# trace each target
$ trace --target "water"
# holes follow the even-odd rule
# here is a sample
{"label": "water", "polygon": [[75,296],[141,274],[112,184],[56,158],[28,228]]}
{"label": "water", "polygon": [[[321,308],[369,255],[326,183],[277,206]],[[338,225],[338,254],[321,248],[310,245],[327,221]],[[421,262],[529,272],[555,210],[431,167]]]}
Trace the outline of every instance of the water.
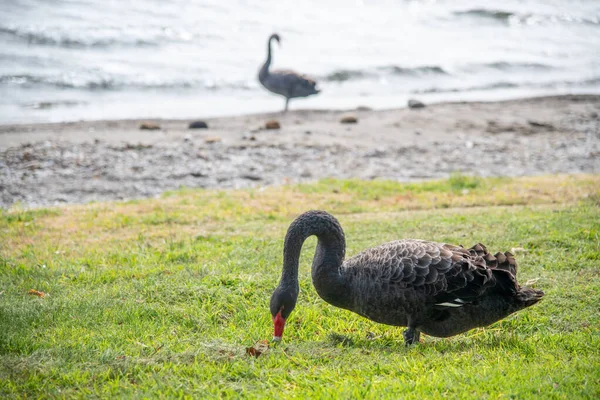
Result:
{"label": "water", "polygon": [[266,39],[273,31],[282,35],[282,47],[274,49],[274,67],[291,68],[318,79],[322,94],[291,102],[291,108],[347,108],[362,105],[376,108],[405,106],[407,98],[415,97],[425,101],[502,99],[544,94],[579,93],[600,93],[600,0],[506,0],[502,2],[475,0],[400,1],[296,0],[231,1],[211,0],[1,0],[0,5],[0,123],[50,122],[87,119],[142,118],[188,118],[282,110],[284,100],[265,91],[255,77],[266,55]]}

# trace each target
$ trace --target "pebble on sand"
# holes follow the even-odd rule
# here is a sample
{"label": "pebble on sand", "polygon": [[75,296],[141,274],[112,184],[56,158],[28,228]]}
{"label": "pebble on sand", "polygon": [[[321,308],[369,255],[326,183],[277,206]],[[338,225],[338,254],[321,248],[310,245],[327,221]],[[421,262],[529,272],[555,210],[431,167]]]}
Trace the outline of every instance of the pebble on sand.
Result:
{"label": "pebble on sand", "polygon": [[357,117],[356,117],[352,115],[346,115],[341,118],[340,123],[345,124],[356,124],[358,121]]}
{"label": "pebble on sand", "polygon": [[281,128],[280,123],[276,120],[270,120],[265,123],[265,129],[270,130],[279,129]]}
{"label": "pebble on sand", "polygon": [[213,143],[220,142],[222,139],[220,137],[214,136],[213,137],[209,137],[205,138],[205,143]]}
{"label": "pebble on sand", "polygon": [[150,122],[143,122],[142,124],[141,122],[139,129],[144,130],[157,130],[161,129],[160,125]]}
{"label": "pebble on sand", "polygon": [[422,102],[418,100],[414,99],[409,99],[408,102],[408,107],[412,109],[425,108],[425,104]]}
{"label": "pebble on sand", "polygon": [[548,123],[531,120],[529,120],[527,121],[529,125],[535,128],[542,128],[553,131],[555,128],[553,125]]}
{"label": "pebble on sand", "polygon": [[204,121],[198,120],[190,123],[188,127],[190,129],[206,129],[208,128],[208,124]]}

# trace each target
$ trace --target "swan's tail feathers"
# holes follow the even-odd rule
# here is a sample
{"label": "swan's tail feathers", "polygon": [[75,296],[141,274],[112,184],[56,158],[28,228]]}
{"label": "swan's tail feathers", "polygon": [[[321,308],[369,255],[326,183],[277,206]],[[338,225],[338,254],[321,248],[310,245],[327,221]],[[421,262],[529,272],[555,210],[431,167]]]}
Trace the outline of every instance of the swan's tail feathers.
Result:
{"label": "swan's tail feathers", "polygon": [[516,296],[516,299],[519,305],[519,308],[525,308],[530,306],[536,303],[541,300],[544,295],[543,291],[527,287],[522,287],[524,288],[520,288]]}
{"label": "swan's tail feathers", "polygon": [[496,290],[515,299],[515,304],[518,309],[526,308],[540,301],[544,295],[543,291],[527,287],[521,287],[518,283],[516,278],[518,269],[517,262],[513,255],[509,252],[499,252],[493,255],[488,252],[486,247],[483,244],[479,243],[467,250],[473,255],[481,256],[485,261],[487,267],[491,269],[496,281]]}
{"label": "swan's tail feathers", "polygon": [[502,253],[498,252],[493,256],[496,260],[497,264],[495,268],[500,270],[504,270],[509,272],[516,277],[517,273],[517,263],[514,257],[510,252],[506,252]]}
{"label": "swan's tail feathers", "polygon": [[514,257],[514,255],[509,252],[505,252],[503,253],[499,252],[494,255],[489,253],[485,245],[479,243],[467,250],[473,255],[476,255],[484,259],[487,267],[494,270],[500,270],[508,272],[516,278],[517,272],[517,263]]}
{"label": "swan's tail feathers", "polygon": [[494,255],[490,254],[484,244],[479,243],[467,250],[473,255],[476,255],[484,259],[486,265],[492,272],[496,280],[498,288],[503,292],[509,293],[513,295],[517,294],[520,288],[516,279],[517,271],[517,263],[513,255],[509,252],[499,252]]}

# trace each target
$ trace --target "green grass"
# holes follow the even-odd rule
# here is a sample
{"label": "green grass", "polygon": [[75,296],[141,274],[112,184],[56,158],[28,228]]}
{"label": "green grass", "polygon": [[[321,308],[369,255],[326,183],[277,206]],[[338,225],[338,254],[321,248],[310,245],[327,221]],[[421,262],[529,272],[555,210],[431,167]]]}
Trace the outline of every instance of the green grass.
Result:
{"label": "green grass", "polygon": [[[184,190],[167,193],[160,199],[31,210],[0,211],[0,397],[126,397],[375,398],[599,398],[600,389],[600,175],[558,176],[512,179],[482,179],[456,175],[446,181],[404,184],[386,181],[325,180],[312,184],[239,191]],[[380,325],[326,304],[317,295],[310,280],[310,265],[316,241],[310,237],[302,253],[300,277],[301,291],[298,304],[287,325],[284,342],[257,358],[247,356],[245,348],[273,334],[267,303],[280,275],[283,236],[290,222],[299,213],[315,207],[335,213],[346,231],[349,257],[368,247],[394,239],[413,237],[467,245],[482,242],[492,251],[524,248],[518,254],[520,282],[537,279],[534,285],[547,293],[542,302],[493,325],[447,339],[424,337],[422,344],[405,349],[400,328]],[[31,288],[48,294],[42,298],[27,293]]]}

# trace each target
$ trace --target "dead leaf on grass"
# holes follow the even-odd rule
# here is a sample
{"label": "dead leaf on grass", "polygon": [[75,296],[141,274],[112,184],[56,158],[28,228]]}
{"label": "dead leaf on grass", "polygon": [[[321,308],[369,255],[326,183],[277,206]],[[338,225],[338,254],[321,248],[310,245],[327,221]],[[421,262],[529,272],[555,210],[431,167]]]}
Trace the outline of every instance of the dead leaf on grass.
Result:
{"label": "dead leaf on grass", "polygon": [[46,295],[47,294],[41,291],[38,291],[34,289],[30,289],[28,292],[28,294],[37,296],[41,298],[45,297]]}
{"label": "dead leaf on grass", "polygon": [[257,342],[256,342],[254,346],[252,347],[247,347],[246,350],[246,354],[257,358],[268,350],[269,346],[269,344],[267,340],[261,340]]}

